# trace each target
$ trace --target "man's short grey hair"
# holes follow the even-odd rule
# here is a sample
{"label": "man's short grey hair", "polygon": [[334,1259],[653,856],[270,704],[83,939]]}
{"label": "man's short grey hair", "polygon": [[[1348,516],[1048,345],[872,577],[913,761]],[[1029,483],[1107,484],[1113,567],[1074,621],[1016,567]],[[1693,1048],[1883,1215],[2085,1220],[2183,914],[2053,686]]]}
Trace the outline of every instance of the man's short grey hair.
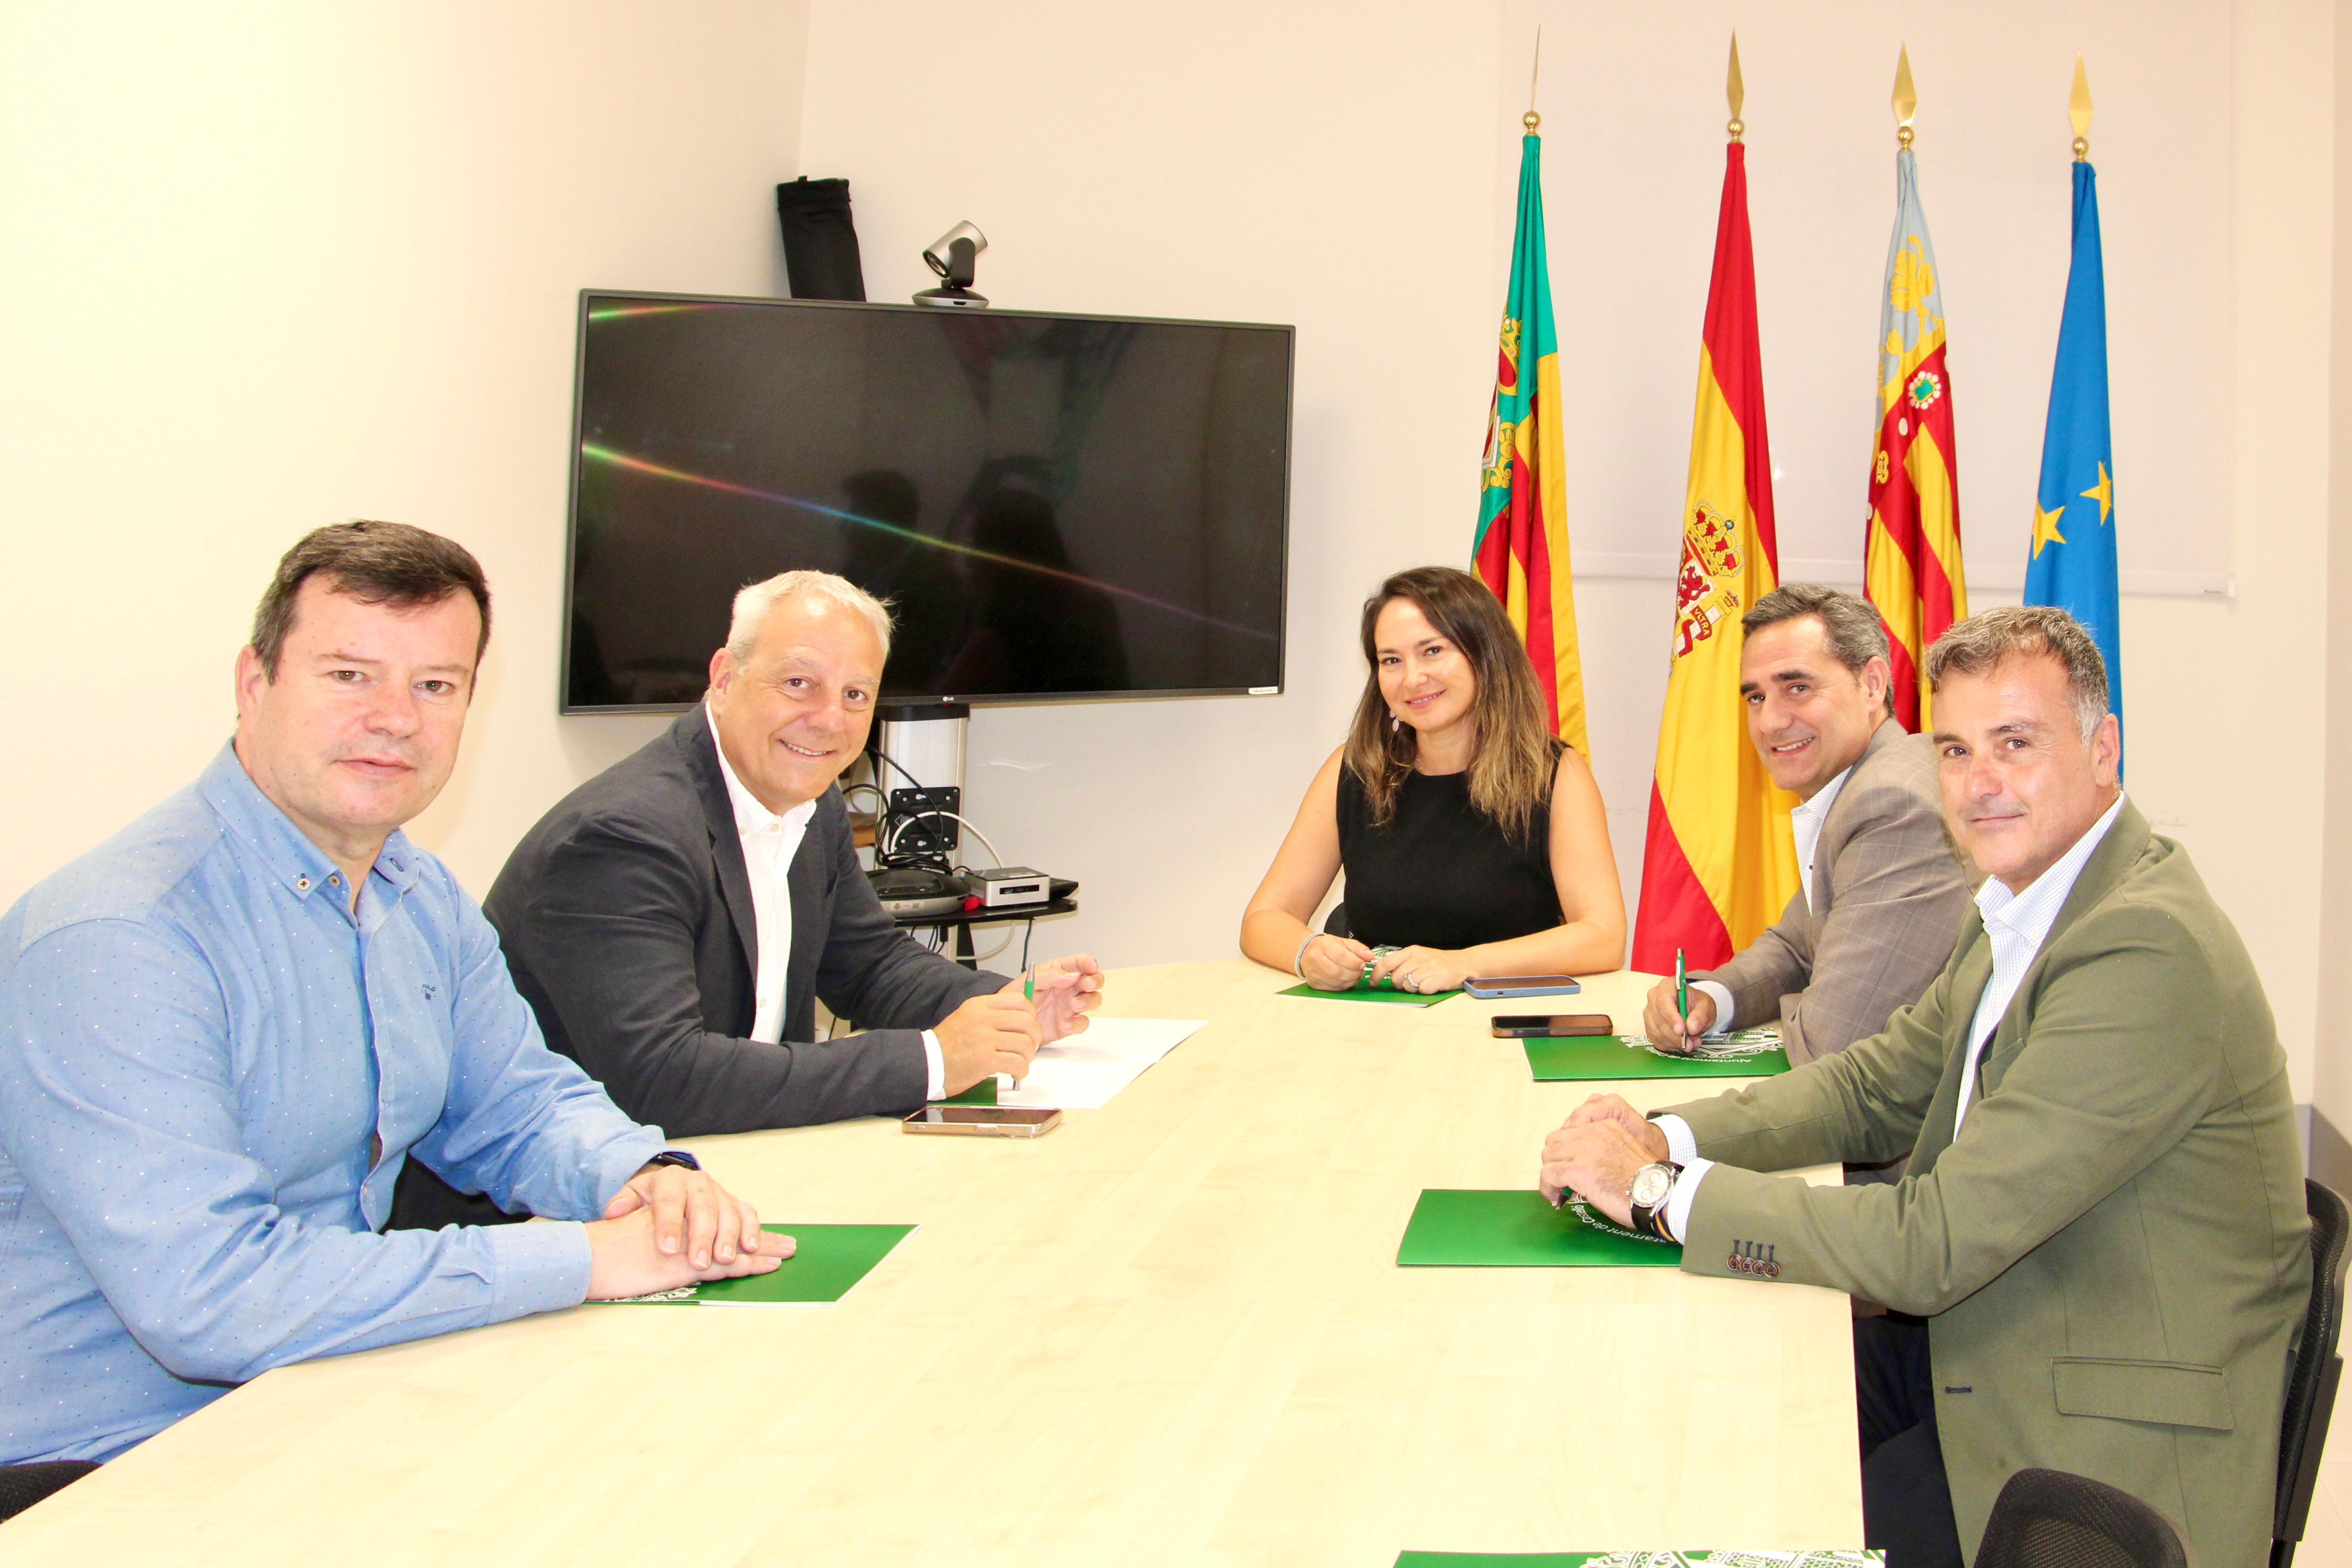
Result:
{"label": "man's short grey hair", "polygon": [[1988,610],[1951,626],[1927,651],[1924,669],[1932,691],[1951,674],[1987,675],[2011,657],[2050,657],[2058,660],[2067,676],[2071,702],[2084,741],[2088,742],[2110,710],[2108,674],[2103,655],[2089,632],[2063,610],[2047,606],[2013,606]]}
{"label": "man's short grey hair", "polygon": [[761,626],[776,606],[799,597],[816,600],[865,617],[880,643],[886,660],[891,642],[892,620],[887,603],[837,574],[811,570],[788,571],[745,587],[735,595],[726,649],[739,667],[747,664],[755,650]]}
{"label": "man's short grey hair", "polygon": [[[1831,655],[1859,680],[1872,659],[1891,660],[1887,637],[1878,611],[1861,596],[1816,583],[1787,583],[1764,595],[1742,617],[1743,632],[1750,636],[1770,626],[1810,616],[1819,619],[1824,628],[1824,643]],[[1891,712],[1892,692],[1890,684],[1887,710]]]}

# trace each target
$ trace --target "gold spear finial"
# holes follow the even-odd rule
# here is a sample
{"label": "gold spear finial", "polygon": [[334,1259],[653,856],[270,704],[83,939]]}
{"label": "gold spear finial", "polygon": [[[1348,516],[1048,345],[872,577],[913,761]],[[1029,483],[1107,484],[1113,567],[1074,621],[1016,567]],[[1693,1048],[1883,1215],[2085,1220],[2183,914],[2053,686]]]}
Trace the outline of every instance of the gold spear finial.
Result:
{"label": "gold spear finial", "polygon": [[2074,133],[2073,150],[2076,162],[2086,162],[2088,151],[2087,132],[2093,119],[2094,109],[2083,57],[2079,53],[2069,105],[2069,116]]}
{"label": "gold spear finial", "polygon": [[1530,107],[1522,119],[1527,134],[1533,135],[1538,133],[1540,123],[1540,117],[1536,109],[1537,91],[1539,76],[1541,28],[1539,25],[1536,37],[1530,83]]}
{"label": "gold spear finial", "polygon": [[1892,105],[1898,125],[1897,138],[1899,146],[1907,149],[1914,140],[1912,122],[1918,103],[1908,61],[1907,43],[1899,47],[1898,64],[1892,99]]}
{"label": "gold spear finial", "polygon": [[1744,125],[1741,118],[1744,103],[1744,86],[1738,47],[1736,28],[1732,33],[1727,84],[1727,94],[1730,115],[1727,129],[1729,140],[1734,142],[1740,141],[1744,133]]}

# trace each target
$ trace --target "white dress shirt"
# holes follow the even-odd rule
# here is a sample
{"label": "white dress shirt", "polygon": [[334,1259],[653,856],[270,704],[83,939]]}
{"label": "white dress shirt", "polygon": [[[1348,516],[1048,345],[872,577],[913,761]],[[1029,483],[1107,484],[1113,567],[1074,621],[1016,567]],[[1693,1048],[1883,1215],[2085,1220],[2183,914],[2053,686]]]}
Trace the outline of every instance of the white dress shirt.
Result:
{"label": "white dress shirt", "polygon": [[[780,815],[770,810],[740,782],[719,741],[717,717],[706,710],[744,858],[752,901],[756,939],[755,1015],[750,1039],[768,1043],[780,1042],[785,1020],[786,992],[793,930],[787,874],[815,810],[816,801],[807,801]],[[922,1031],[928,1074],[927,1099],[940,1099],[944,1092],[944,1057],[934,1031]]]}
{"label": "white dress shirt", "polygon": [[[1791,810],[1791,824],[1800,872],[1800,890],[1809,910],[1813,908],[1811,890],[1818,851],[1827,816],[1858,763],[1843,770],[1813,795]],[[1734,1004],[1729,988],[1714,980],[1701,979],[1690,983],[1714,999],[1717,1009],[1715,1022],[1706,1032],[1710,1037],[1726,1033],[1733,1028]]]}
{"label": "white dress shirt", "polygon": [[[1957,1103],[1954,1133],[1956,1138],[1970,1104],[1981,1053],[2010,1005],[2087,862],[2116,822],[2124,802],[2121,794],[2105,814],[2056,862],[2021,893],[2012,893],[1997,878],[1988,877],[1976,896],[1992,953],[1993,969],[1971,1018],[1969,1045]],[[1685,1166],[1665,1205],[1667,1228],[1678,1241],[1686,1235],[1688,1217],[1697,1187],[1713,1163],[1697,1156],[1695,1135],[1682,1117],[1664,1113],[1654,1120],[1669,1142],[1669,1160]]]}

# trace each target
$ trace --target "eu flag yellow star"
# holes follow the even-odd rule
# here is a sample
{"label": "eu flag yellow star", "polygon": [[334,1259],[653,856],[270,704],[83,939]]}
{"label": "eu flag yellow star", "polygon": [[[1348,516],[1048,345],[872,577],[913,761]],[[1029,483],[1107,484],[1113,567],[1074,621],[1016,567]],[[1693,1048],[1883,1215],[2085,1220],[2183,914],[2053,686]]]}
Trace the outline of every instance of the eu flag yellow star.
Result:
{"label": "eu flag yellow star", "polygon": [[2036,503],[2032,553],[2032,558],[2037,559],[2046,542],[2066,543],[2064,537],[2058,531],[2057,523],[2065,508],[2062,507],[2044,512]]}
{"label": "eu flag yellow star", "polygon": [[2104,525],[2107,522],[2112,507],[2112,483],[2103,462],[2098,465],[2099,479],[2097,485],[2080,493],[2083,497],[2097,499],[2100,508],[2100,522]]}

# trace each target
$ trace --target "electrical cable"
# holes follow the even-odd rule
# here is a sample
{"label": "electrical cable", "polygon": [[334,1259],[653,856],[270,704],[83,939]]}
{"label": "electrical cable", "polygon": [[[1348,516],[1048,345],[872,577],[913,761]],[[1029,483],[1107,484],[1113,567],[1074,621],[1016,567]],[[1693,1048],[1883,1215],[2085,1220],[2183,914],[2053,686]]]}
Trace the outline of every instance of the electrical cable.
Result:
{"label": "electrical cable", "polygon": [[1001,852],[984,832],[968,819],[954,811],[927,809],[896,818],[891,823],[887,841],[880,843],[878,854],[895,854],[898,839],[903,836],[905,829],[917,821],[930,819],[952,820],[970,831],[990,852],[999,866],[1004,863]]}
{"label": "electrical cable", "polygon": [[[910,853],[904,862],[895,862],[890,859],[896,852],[896,842],[905,823],[934,813],[928,811],[910,812],[902,817],[895,815],[888,795],[877,788],[885,804],[879,819],[883,824],[898,823],[901,829],[891,832],[888,846],[883,846],[877,834],[877,866],[899,863],[921,864],[926,861],[935,861],[939,870],[948,870],[947,852],[944,849],[930,853]],[[871,748],[870,755],[897,772],[911,788],[919,792],[929,789],[877,745]]]}
{"label": "electrical cable", "polygon": [[919,790],[927,788],[877,746],[872,749],[870,754],[898,772],[901,777],[906,779],[908,786]]}

